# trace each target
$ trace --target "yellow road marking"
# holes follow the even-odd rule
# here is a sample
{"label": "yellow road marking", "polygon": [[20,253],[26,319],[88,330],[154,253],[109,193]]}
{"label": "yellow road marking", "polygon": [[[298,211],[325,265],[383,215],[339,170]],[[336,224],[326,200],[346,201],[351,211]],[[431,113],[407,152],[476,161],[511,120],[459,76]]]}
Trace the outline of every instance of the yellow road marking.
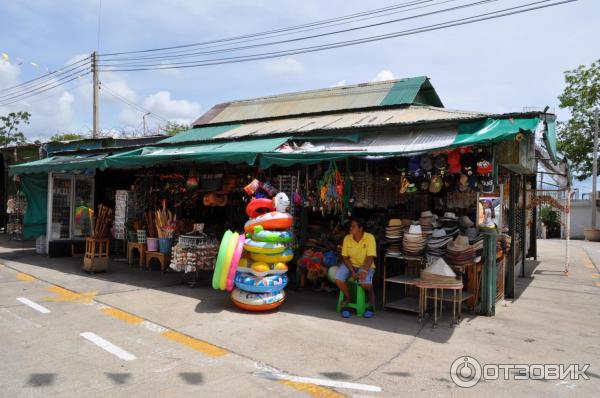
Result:
{"label": "yellow road marking", "polygon": [[277,380],[281,383],[302,392],[306,393],[311,396],[317,398],[339,398],[346,396],[328,388],[308,383],[304,383],[286,380]]}
{"label": "yellow road marking", "polygon": [[594,279],[596,279],[600,278],[600,274],[598,273],[594,273],[590,276]]}
{"label": "yellow road marking", "polygon": [[595,285],[598,287],[600,287],[600,282],[595,282]]}
{"label": "yellow road marking", "polygon": [[19,272],[16,274],[16,278],[22,281],[30,282],[36,280],[36,278],[28,274],[27,274]]}
{"label": "yellow road marking", "polygon": [[58,286],[50,286],[47,290],[58,295],[58,297],[54,297],[46,298],[46,301],[67,302],[77,302],[85,304],[91,304],[98,292],[89,292],[77,293],[63,288]]}
{"label": "yellow road marking", "polygon": [[228,352],[225,350],[213,345],[208,343],[191,337],[178,332],[169,330],[161,333],[160,335],[166,338],[188,347],[194,349],[207,355],[216,357],[226,355]]}
{"label": "yellow road marking", "polygon": [[108,315],[125,322],[132,324],[137,324],[141,323],[145,320],[137,316],[121,310],[114,308],[110,307],[106,307],[101,309],[104,314]]}

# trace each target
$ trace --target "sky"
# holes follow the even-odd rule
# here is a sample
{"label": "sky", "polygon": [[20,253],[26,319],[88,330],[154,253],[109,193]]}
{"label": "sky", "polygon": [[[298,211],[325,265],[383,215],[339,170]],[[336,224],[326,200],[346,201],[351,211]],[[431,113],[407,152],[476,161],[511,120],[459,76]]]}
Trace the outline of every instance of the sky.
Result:
{"label": "sky", "polygon": [[[580,0],[566,5],[469,25],[327,51],[252,62],[197,68],[140,72],[104,72],[99,75],[102,83],[121,96],[165,119],[188,123],[219,102],[303,90],[422,75],[429,76],[446,108],[496,112],[520,111],[529,107],[556,109],[560,120],[568,118],[568,113],[558,108],[557,97],[564,87],[564,71],[600,58],[599,45],[593,44],[600,35],[600,1]],[[46,67],[53,71],[96,50],[101,53],[171,46],[290,26],[400,3],[407,0],[391,0],[371,2],[345,0],[286,2],[271,0],[238,1],[234,0],[206,1],[182,0],[160,1],[94,0],[1,0],[0,52],[9,55],[9,62],[0,58],[0,89],[43,75]],[[29,139],[43,139],[59,132],[89,132],[92,124],[91,79],[89,75],[60,88],[0,109],[0,115],[10,111],[27,110],[32,114],[31,124],[24,130]],[[102,91],[99,123],[103,130],[141,131],[143,113]],[[499,0],[467,11],[375,28],[367,32],[350,34],[343,39],[393,31],[527,2],[512,0]],[[157,123],[151,115],[147,120],[151,131]]]}

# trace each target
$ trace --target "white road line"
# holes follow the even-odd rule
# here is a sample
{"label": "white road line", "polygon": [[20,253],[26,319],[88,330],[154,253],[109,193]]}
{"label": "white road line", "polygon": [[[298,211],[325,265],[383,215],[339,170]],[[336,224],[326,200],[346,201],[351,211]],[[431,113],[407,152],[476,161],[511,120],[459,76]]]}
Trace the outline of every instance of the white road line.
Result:
{"label": "white road line", "polygon": [[99,336],[91,332],[84,332],[79,335],[95,344],[101,348],[123,360],[130,361],[136,359],[135,355],[132,354],[115,345]]}
{"label": "white road line", "polygon": [[20,297],[16,300],[26,305],[43,314],[46,314],[51,312],[50,310],[28,299],[23,297]]}
{"label": "white road line", "polygon": [[354,383],[327,379],[321,379],[305,377],[295,376],[281,373],[259,372],[256,375],[277,380],[286,380],[295,382],[311,384],[335,388],[349,389],[373,392],[380,392],[382,391],[381,387],[371,385]]}

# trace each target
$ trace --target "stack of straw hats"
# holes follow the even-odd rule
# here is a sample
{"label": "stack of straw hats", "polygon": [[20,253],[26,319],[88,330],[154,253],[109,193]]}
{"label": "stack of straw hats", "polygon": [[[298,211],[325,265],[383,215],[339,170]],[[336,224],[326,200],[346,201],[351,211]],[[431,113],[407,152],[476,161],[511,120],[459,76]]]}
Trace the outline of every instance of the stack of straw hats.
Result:
{"label": "stack of straw hats", "polygon": [[385,231],[386,240],[388,244],[386,248],[386,255],[391,256],[397,256],[401,254],[402,241],[403,233],[403,227],[401,219],[390,219],[386,228]]}
{"label": "stack of straw hats", "polygon": [[423,254],[426,248],[427,238],[423,235],[422,230],[420,225],[411,225],[408,231],[404,233],[403,238],[403,244],[402,251],[404,255],[411,256],[419,256]]}
{"label": "stack of straw hats", "polygon": [[419,223],[421,227],[422,233],[427,236],[431,235],[434,225],[435,222],[433,213],[430,211],[423,211],[420,216]]}
{"label": "stack of straw hats", "polygon": [[430,285],[455,285],[459,286],[462,285],[462,281],[458,279],[455,272],[451,268],[444,260],[440,258],[434,262],[429,266],[421,271],[420,280]]}
{"label": "stack of straw hats", "polygon": [[475,250],[473,246],[469,244],[469,237],[462,235],[458,235],[452,242],[448,243],[447,248],[447,252],[445,258],[448,264],[455,265],[463,265],[473,263],[475,259]]}
{"label": "stack of straw hats", "polygon": [[427,243],[427,254],[429,262],[437,260],[437,258],[444,257],[446,253],[446,247],[449,242],[452,241],[452,236],[448,236],[443,228],[434,229],[430,238]]}
{"label": "stack of straw hats", "polygon": [[447,235],[453,235],[457,234],[459,230],[458,227],[458,217],[452,212],[446,212],[443,217],[442,216],[439,220]]}

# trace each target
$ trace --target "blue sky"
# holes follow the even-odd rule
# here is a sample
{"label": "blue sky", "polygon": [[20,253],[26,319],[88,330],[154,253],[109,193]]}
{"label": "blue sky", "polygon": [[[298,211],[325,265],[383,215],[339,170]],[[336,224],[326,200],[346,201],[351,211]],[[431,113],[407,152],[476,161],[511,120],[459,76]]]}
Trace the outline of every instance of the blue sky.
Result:
{"label": "blue sky", "polygon": [[[558,108],[557,98],[563,86],[563,72],[582,64],[588,64],[600,57],[594,38],[600,37],[600,26],[596,19],[600,12],[600,1],[581,0],[563,6],[460,27],[323,52],[255,62],[184,70],[102,74],[101,81],[124,97],[168,119],[189,122],[218,102],[285,92],[372,81],[373,79],[425,75],[430,77],[446,107],[495,112],[519,111],[526,107],[542,107],[546,105],[557,109],[560,119],[569,116]],[[399,3],[406,0],[369,2],[340,0],[289,2],[271,0],[239,1],[130,1],[102,0],[99,52],[123,51],[174,45],[299,24]],[[73,1],[63,0],[1,0],[0,51],[10,55],[10,64],[0,61],[0,89],[40,75],[44,66],[55,69],[83,54],[88,54],[97,47],[98,0]],[[68,86],[1,110],[29,110],[32,114],[32,123],[27,132],[30,138],[47,137],[59,131],[89,131],[91,124],[90,81],[82,79]],[[105,94],[102,97],[101,124],[102,129],[140,129],[143,114]],[[417,26],[442,19],[431,18],[417,22],[408,22],[368,32],[375,34]],[[501,0],[452,17],[525,2],[513,0]],[[40,69],[31,68],[29,61],[41,65]]]}

